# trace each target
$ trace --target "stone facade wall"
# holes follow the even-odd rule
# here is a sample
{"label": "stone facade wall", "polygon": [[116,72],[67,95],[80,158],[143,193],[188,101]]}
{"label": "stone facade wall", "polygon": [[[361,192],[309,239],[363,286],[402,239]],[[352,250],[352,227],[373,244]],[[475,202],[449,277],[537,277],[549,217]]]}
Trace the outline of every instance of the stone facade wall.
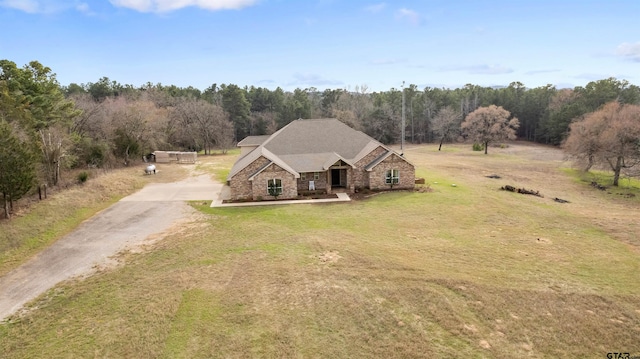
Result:
{"label": "stone facade wall", "polygon": [[[282,181],[283,192],[277,199],[292,199],[298,197],[298,191],[308,191],[309,180],[314,180],[316,190],[325,190],[331,194],[331,171],[320,172],[319,179],[315,180],[312,172],[307,174],[305,180],[296,179],[294,175],[276,165],[272,164],[255,177],[253,181],[249,181],[249,177],[271,161],[264,157],[260,157],[233,177],[230,181],[231,200],[249,200],[274,199],[268,194],[267,183],[269,179],[278,179]],[[385,177],[387,170],[395,169],[399,170],[399,184],[393,185],[393,189],[410,189],[415,187],[415,167],[396,154],[392,155],[373,168],[371,172],[366,172],[364,167],[386,152],[386,149],[380,146],[356,163],[356,168],[347,167],[347,188],[351,192],[359,188],[369,188],[375,190],[382,190],[391,189],[390,185],[386,184]]]}
{"label": "stone facade wall", "polygon": [[307,172],[306,175],[306,179],[302,180],[302,178],[297,180],[297,187],[299,191],[309,191],[309,181],[315,181],[315,186],[316,190],[327,190],[327,176],[326,172],[319,172],[319,178],[316,180],[314,180],[314,172]]}
{"label": "stone facade wall", "polygon": [[346,173],[347,177],[347,187],[351,193],[355,193],[355,178],[354,173],[355,175],[355,169],[350,166],[347,169]]}
{"label": "stone facade wall", "polygon": [[[415,186],[415,167],[397,155],[393,154],[372,169],[369,173],[369,188],[373,190],[394,189],[413,189]],[[399,170],[399,183],[392,186],[386,183],[386,171],[394,169]]]}
{"label": "stone facade wall", "polygon": [[369,188],[368,178],[369,180],[368,172],[365,171],[365,167],[387,151],[386,149],[380,146],[368,154],[355,164],[356,167],[353,172],[353,185],[357,188]]}
{"label": "stone facade wall", "polygon": [[231,200],[244,200],[253,198],[252,183],[248,178],[271,161],[264,157],[260,157],[238,173],[231,179],[229,184],[231,195]]}
{"label": "stone facade wall", "polygon": [[268,179],[280,179],[282,184],[282,194],[277,197],[279,199],[294,199],[298,197],[297,181],[294,175],[274,164],[271,164],[253,179],[252,194],[252,200],[271,199],[276,199],[268,194]]}

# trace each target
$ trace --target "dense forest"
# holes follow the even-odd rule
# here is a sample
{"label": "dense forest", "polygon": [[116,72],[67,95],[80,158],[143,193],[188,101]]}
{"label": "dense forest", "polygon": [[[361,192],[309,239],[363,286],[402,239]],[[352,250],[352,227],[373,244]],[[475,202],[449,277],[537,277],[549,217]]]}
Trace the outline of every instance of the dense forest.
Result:
{"label": "dense forest", "polygon": [[640,87],[631,84],[627,81],[611,78],[590,82],[585,86],[572,89],[558,89],[551,85],[529,89],[521,82],[513,82],[506,87],[483,87],[470,84],[458,89],[430,88],[418,89],[416,85],[410,85],[403,89],[393,88],[384,92],[369,92],[367,86],[356,86],[353,90],[339,89],[327,89],[321,92],[314,88],[296,89],[292,92],[286,92],[279,88],[272,90],[262,87],[213,84],[203,91],[192,87],[183,88],[149,83],[137,88],[131,85],[122,85],[105,77],[95,83],[73,84],[61,88],[66,97],[72,100],[82,109],[81,104],[86,106],[88,101],[110,107],[108,100],[123,99],[129,103],[149,101],[158,109],[176,109],[186,101],[205,102],[222,110],[234,127],[233,140],[238,141],[249,135],[269,134],[296,119],[330,117],[338,119],[384,143],[396,143],[400,141],[401,131],[402,91],[405,95],[406,141],[413,143],[431,142],[439,139],[437,120],[442,109],[449,108],[457,112],[461,122],[470,113],[478,108],[492,105],[501,106],[519,119],[521,125],[517,134],[518,138],[548,144],[559,145],[568,133],[569,124],[575,119],[600,107],[611,100],[626,104],[640,104]]}
{"label": "dense forest", "polygon": [[[403,132],[407,143],[414,143],[458,141],[463,138],[462,125],[468,115],[481,108],[498,105],[519,122],[515,134],[519,139],[560,146],[567,138],[571,125],[611,102],[626,105],[640,105],[640,87],[615,78],[602,79],[571,89],[559,89],[551,85],[529,88],[519,82],[513,82],[505,87],[484,87],[470,84],[456,89],[409,86],[373,93],[365,85],[350,89],[334,89],[298,88],[293,91],[231,84],[213,84],[205,89],[148,83],[141,86],[123,85],[106,77],[83,84],[60,85],[51,69],[35,61],[21,67],[8,60],[0,60],[0,188],[7,213],[13,202],[34,189],[37,184],[57,185],[62,172],[68,169],[94,167],[110,168],[127,164],[154,150],[196,150],[208,154],[215,150],[225,151],[246,136],[269,134],[297,119],[330,117],[336,118],[384,143],[399,143]],[[640,140],[636,138],[635,146],[640,148]],[[405,128],[401,129],[404,110]]]}

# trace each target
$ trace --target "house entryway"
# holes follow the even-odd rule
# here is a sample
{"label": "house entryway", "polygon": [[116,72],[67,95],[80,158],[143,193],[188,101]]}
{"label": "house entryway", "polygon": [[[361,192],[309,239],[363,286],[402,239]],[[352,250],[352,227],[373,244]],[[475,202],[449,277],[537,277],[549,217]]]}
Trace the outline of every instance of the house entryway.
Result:
{"label": "house entryway", "polygon": [[347,170],[345,169],[331,169],[331,187],[334,188],[346,188],[347,184]]}

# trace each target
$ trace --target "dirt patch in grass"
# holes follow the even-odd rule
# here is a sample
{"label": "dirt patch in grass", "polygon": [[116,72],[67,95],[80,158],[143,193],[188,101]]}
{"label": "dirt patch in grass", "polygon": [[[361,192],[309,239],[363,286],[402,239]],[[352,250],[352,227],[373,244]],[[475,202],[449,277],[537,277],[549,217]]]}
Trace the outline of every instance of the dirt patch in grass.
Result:
{"label": "dirt patch in grass", "polygon": [[342,258],[337,251],[328,251],[318,255],[319,262],[323,264],[330,263],[334,263],[338,262],[339,259]]}

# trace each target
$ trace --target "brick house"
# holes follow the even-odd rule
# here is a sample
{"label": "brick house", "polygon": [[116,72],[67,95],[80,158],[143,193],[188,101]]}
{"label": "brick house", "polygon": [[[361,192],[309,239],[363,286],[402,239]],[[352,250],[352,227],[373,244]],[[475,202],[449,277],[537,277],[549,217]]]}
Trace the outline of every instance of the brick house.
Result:
{"label": "brick house", "polygon": [[395,189],[413,189],[415,182],[415,167],[396,152],[360,131],[355,130],[336,119],[314,119],[310,120],[296,120],[269,136],[250,136],[237,143],[241,150],[240,156],[232,168],[227,179],[231,191],[231,200],[250,200],[273,199],[274,191],[279,199],[292,199],[305,192],[316,191],[330,193],[337,191],[354,192],[358,189],[366,188],[374,190]]}

